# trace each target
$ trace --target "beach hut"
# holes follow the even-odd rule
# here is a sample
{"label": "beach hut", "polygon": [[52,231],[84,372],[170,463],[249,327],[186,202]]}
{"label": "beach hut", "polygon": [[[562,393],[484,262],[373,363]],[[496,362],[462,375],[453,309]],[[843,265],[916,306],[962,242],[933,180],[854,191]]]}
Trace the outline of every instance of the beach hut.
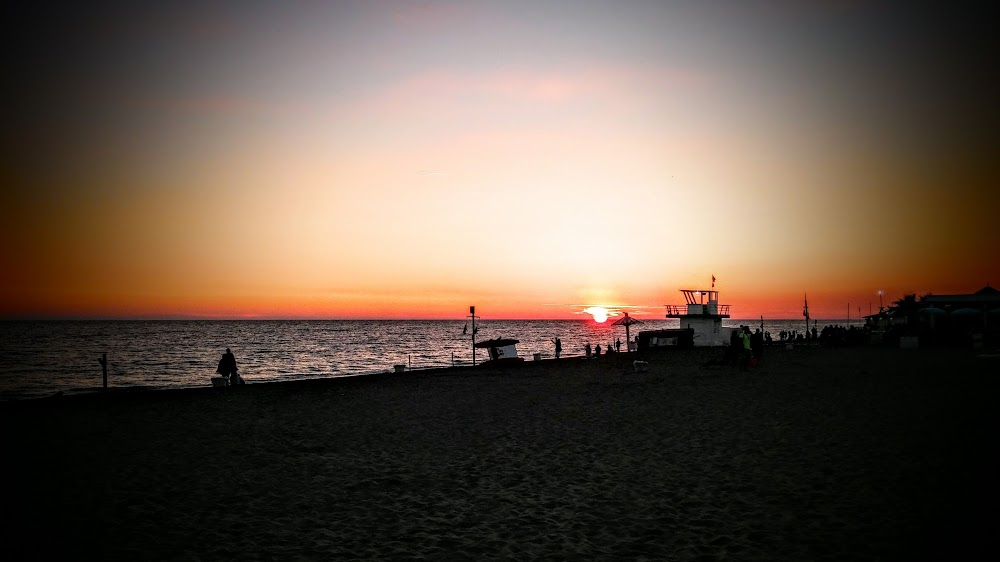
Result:
{"label": "beach hut", "polygon": [[637,349],[641,352],[654,348],[665,347],[674,347],[689,348],[694,346],[694,331],[689,328],[684,328],[680,329],[663,329],[644,331],[639,332],[637,338]]}
{"label": "beach hut", "polygon": [[475,343],[475,348],[486,349],[489,355],[489,361],[484,362],[480,365],[494,365],[508,363],[520,362],[524,359],[518,356],[516,346],[519,340],[507,338],[496,338]]}

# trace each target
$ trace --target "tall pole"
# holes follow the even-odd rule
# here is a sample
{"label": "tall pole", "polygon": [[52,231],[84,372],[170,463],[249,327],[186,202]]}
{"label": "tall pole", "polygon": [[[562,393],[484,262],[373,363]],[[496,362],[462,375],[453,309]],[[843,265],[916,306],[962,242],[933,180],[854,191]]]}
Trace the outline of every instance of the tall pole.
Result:
{"label": "tall pole", "polygon": [[809,332],[809,321],[810,317],[809,316],[807,296],[808,295],[804,294],[804,307],[803,314],[806,319],[806,331]]}
{"label": "tall pole", "polygon": [[476,352],[475,343],[476,336],[475,317],[475,306],[470,306],[470,313],[472,320],[472,334],[471,339],[472,343],[473,363],[474,367],[476,364]]}

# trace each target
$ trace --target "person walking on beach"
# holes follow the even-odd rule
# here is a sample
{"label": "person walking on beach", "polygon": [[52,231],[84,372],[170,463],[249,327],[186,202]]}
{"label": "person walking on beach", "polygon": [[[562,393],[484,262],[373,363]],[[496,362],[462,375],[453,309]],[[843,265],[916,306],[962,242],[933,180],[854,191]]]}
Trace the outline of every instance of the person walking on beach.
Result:
{"label": "person walking on beach", "polygon": [[585,346],[585,354],[587,359],[591,359],[591,347],[588,341]]}
{"label": "person walking on beach", "polygon": [[615,344],[615,350],[616,352],[620,352],[621,342],[620,338],[617,338]]}
{"label": "person walking on beach", "polygon": [[554,338],[553,342],[555,346],[555,358],[559,360],[562,349],[561,340],[558,338]]}
{"label": "person walking on beach", "polygon": [[234,386],[242,382],[238,373],[238,369],[235,357],[229,348],[227,348],[220,361],[217,369],[217,373],[229,379],[230,386]]}
{"label": "person walking on beach", "polygon": [[595,358],[599,359],[601,354],[601,347],[598,343],[595,347]]}

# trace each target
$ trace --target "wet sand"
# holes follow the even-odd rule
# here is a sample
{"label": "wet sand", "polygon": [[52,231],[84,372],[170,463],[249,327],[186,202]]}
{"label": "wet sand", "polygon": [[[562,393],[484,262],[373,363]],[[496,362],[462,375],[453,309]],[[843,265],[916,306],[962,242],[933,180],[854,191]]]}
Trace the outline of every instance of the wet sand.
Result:
{"label": "wet sand", "polygon": [[503,370],[444,370],[339,380],[249,385],[243,388],[154,391],[0,404],[5,465],[2,544],[7,559],[50,557],[120,559],[488,559],[819,560],[984,559],[995,550],[998,527],[997,405],[1000,359],[977,357],[969,350],[800,349],[769,351],[762,366],[748,372],[702,365],[719,350],[675,350],[648,356],[650,371],[634,374],[628,362],[613,359],[530,362]]}

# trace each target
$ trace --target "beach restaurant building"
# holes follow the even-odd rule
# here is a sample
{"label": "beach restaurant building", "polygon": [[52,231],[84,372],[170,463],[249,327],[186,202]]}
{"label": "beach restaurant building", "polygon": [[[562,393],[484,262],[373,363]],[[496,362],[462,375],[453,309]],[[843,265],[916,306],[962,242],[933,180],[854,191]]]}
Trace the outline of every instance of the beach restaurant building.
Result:
{"label": "beach restaurant building", "polygon": [[947,334],[953,336],[962,337],[974,334],[1000,334],[1000,290],[988,285],[971,294],[925,295],[918,301],[904,299],[883,312],[865,318],[872,325],[889,329],[902,329],[909,332],[920,332],[926,336]]}

